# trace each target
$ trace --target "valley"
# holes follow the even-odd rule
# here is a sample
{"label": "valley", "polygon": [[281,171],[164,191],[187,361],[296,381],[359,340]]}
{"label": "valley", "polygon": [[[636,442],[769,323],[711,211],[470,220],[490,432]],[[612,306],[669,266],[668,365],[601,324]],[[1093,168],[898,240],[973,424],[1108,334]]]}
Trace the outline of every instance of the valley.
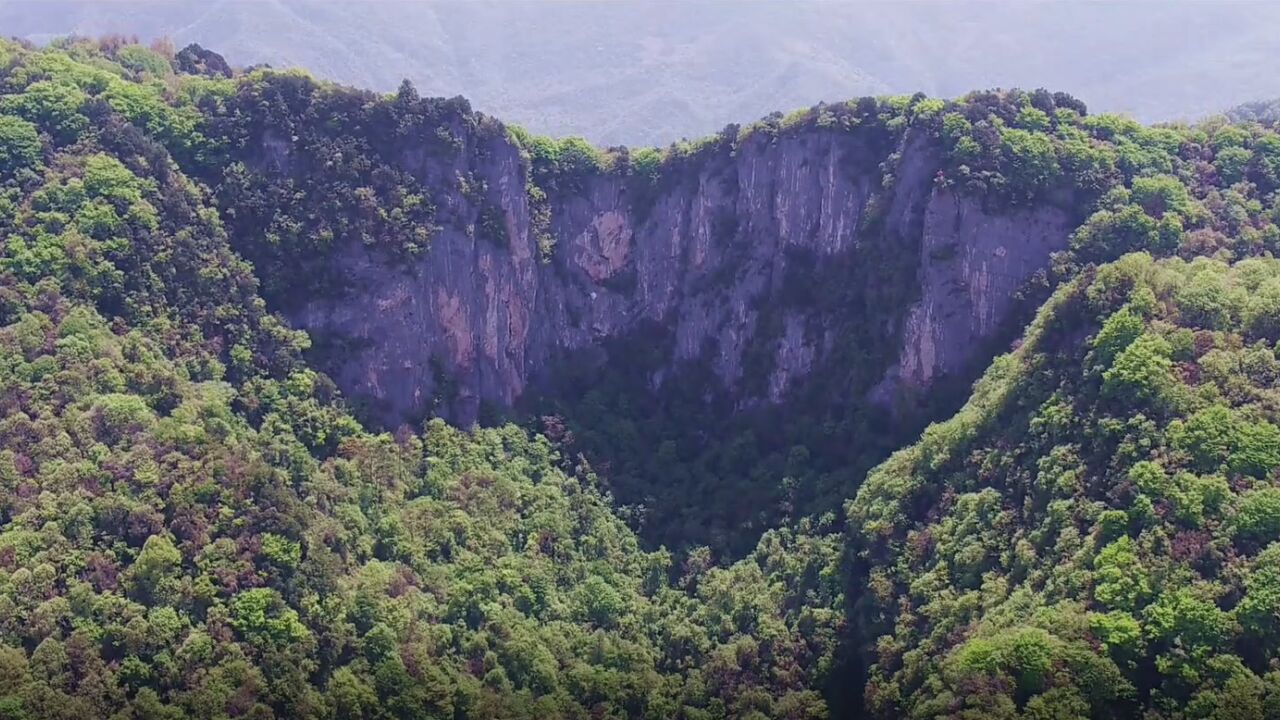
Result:
{"label": "valley", "polygon": [[976,91],[955,100],[896,95],[820,105],[661,148],[597,148],[580,139],[543,138],[473,110],[465,99],[421,98],[410,82],[385,95],[325,83],[299,71],[237,70],[206,48],[147,47],[111,39],[0,44],[0,709],[11,717],[261,718],[1268,717],[1278,709],[1280,383],[1280,136],[1263,117],[1148,127],[1049,90]]}

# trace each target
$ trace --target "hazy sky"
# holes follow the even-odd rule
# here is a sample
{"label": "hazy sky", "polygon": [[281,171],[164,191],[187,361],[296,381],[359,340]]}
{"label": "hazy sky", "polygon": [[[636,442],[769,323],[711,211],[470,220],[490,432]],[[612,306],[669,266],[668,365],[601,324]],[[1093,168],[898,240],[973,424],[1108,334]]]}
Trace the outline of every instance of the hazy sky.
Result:
{"label": "hazy sky", "polygon": [[1280,96],[1280,2],[1212,0],[1101,2],[1042,2],[999,0],[856,2],[706,0],[699,2],[619,0],[521,0],[450,2],[275,0],[110,0],[102,1],[0,0],[0,29],[38,41],[70,33],[167,35],[180,45],[195,41],[224,54],[231,63],[303,67],[327,79],[387,91],[409,76],[423,94],[468,96],[477,108],[539,132],[579,134],[601,143],[654,144],[715,131],[730,121],[747,122],[769,112],[868,94],[923,92],[948,97],[988,87],[1044,87],[1071,92],[1097,110],[1122,111],[1146,121],[1199,117],[1248,100]]}

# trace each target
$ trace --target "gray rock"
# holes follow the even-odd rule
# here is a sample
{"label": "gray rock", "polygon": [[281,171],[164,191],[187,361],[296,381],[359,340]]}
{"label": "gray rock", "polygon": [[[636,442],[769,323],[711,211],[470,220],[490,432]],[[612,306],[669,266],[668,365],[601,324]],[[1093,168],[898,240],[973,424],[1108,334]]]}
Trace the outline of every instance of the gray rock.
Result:
{"label": "gray rock", "polygon": [[[933,187],[940,163],[934,139],[910,131],[891,157],[876,156],[855,134],[833,130],[810,130],[774,138],[752,134],[732,154],[722,153],[666,184],[643,212],[622,178],[604,173],[583,179],[580,190],[550,196],[553,257],[543,263],[533,230],[523,157],[504,137],[467,138],[467,150],[443,165],[407,150],[401,162],[434,189],[440,227],[430,249],[406,268],[395,268],[356,241],[342,242],[332,258],[353,291],[342,297],[314,297],[290,314],[289,321],[321,338],[342,338],[346,351],[329,357],[326,369],[347,395],[367,400],[380,420],[393,425],[436,412],[464,425],[476,420],[482,401],[507,408],[554,375],[555,359],[588,351],[608,363],[600,343],[656,326],[669,340],[663,365],[652,370],[658,384],[688,361],[707,361],[724,389],[744,404],[784,401],[792,388],[831,359],[848,313],[873,314],[888,342],[900,343],[868,400],[892,406],[903,393],[918,393],[973,364],[975,354],[995,340],[1012,307],[1011,295],[1066,242],[1070,226],[1064,213],[1050,207],[988,213],[978,200]],[[786,285],[800,257],[818,269],[874,262],[870,249],[918,258],[912,306],[848,308],[788,297]],[[505,229],[505,243],[476,231],[481,205],[497,209]],[[746,382],[744,359],[761,346],[770,358],[763,383]],[[460,192],[457,176],[485,182],[486,196],[478,201]],[[274,167],[289,162],[276,139],[268,139],[265,153]],[[767,331],[760,326],[764,308],[782,308],[781,321]],[[889,188],[882,186],[885,169],[894,176]]]}

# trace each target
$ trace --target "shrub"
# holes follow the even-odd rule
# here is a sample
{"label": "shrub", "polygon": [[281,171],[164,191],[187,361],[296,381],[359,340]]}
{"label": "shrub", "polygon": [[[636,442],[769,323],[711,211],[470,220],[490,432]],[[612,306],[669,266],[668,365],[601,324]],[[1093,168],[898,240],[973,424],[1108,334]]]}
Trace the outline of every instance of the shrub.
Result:
{"label": "shrub", "polygon": [[1138,402],[1143,401],[1157,401],[1165,399],[1174,381],[1170,372],[1172,365],[1172,349],[1169,343],[1159,336],[1147,333],[1140,336],[1119,354],[1111,368],[1103,373],[1103,393],[1110,397]]}
{"label": "shrub", "polygon": [[6,115],[0,115],[0,177],[11,176],[21,170],[36,167],[39,163],[42,147],[37,129],[32,123],[17,117]]}
{"label": "shrub", "polygon": [[1268,487],[1246,493],[1240,500],[1239,507],[1233,523],[1235,537],[1247,543],[1262,543],[1271,541],[1280,536],[1280,488]]}

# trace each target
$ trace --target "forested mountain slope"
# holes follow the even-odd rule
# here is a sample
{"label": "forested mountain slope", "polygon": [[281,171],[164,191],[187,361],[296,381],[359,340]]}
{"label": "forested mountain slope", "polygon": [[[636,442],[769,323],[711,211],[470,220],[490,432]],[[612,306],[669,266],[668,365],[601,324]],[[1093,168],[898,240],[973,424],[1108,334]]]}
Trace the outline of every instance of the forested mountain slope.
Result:
{"label": "forested mountain slope", "polygon": [[[252,269],[234,254],[213,197],[179,168],[210,149],[193,106],[165,103],[163,85],[135,81],[139,75],[174,81],[166,60],[139,48],[119,48],[111,62],[89,45],[38,53],[6,43],[0,141],[5,245],[0,260],[0,514],[1,705],[8,717],[647,717],[743,715],[756,705],[799,717],[821,715],[822,701],[807,679],[831,662],[839,579],[809,570],[809,554],[823,567],[838,549],[831,540],[774,534],[757,561],[726,570],[697,565],[672,570],[669,553],[644,551],[606,504],[589,469],[562,462],[548,443],[512,426],[464,433],[436,421],[419,431],[370,435],[334,401],[334,386],[298,359],[308,341],[266,313]],[[813,609],[795,601],[797,591],[827,599]]]}
{"label": "forested mountain slope", "polygon": [[[939,130],[945,103],[920,97],[871,99],[820,107],[670,148],[599,151],[582,141],[535,138],[470,110],[464,100],[421,99],[408,83],[390,98],[319,83],[302,74],[259,71],[231,78],[221,58],[192,47],[176,55],[174,65],[198,74],[164,79],[159,57],[130,46],[142,78],[124,111],[138,113],[184,171],[207,186],[236,252],[253,263],[268,308],[311,335],[310,363],[330,376],[365,419],[391,429],[433,413],[462,424],[530,413],[561,415],[591,461],[609,462],[611,485],[653,542],[705,544],[740,555],[781,518],[835,509],[867,469],[941,410],[952,409],[992,352],[1010,342],[1032,303],[1016,304],[1015,294],[1042,295],[1049,253],[1065,248],[1077,203],[1103,186],[1054,185],[1051,177],[1013,197],[994,181],[963,194],[948,186],[949,159]],[[1038,114],[1060,111],[1080,118],[1084,106],[1065,96],[1040,92]],[[991,94],[966,106],[979,119],[988,105],[1015,120],[1018,102]],[[999,163],[1003,134],[988,136],[985,162]],[[789,490],[776,477],[794,475]],[[756,487],[744,494],[743,475]]]}
{"label": "forested mountain slope", "polygon": [[1203,257],[1157,261],[1140,252],[1086,272],[1055,295],[1029,329],[1023,347],[994,363],[963,410],[875,470],[849,506],[850,538],[865,568],[868,591],[857,612],[872,663],[866,708],[877,716],[1105,717],[1273,717],[1280,708],[1280,674],[1276,673],[1280,520],[1277,338],[1280,263],[1270,258],[1228,263]]}
{"label": "forested mountain slope", "polygon": [[[1280,137],[1256,124],[1147,128],[1047,91],[863,99],[776,117],[667,150],[598,150],[581,141],[540,139],[470,110],[465,101],[420,99],[410,84],[388,97],[327,85],[299,73],[234,72],[213,52],[78,41],[45,49],[0,45],[0,504],[0,708],[13,717],[825,717],[830,716],[1255,717],[1274,712],[1277,506],[1280,268],[1276,264]],[[1018,349],[995,360],[958,413],[971,378],[1020,335]],[[433,415],[487,426],[462,431]]]}

